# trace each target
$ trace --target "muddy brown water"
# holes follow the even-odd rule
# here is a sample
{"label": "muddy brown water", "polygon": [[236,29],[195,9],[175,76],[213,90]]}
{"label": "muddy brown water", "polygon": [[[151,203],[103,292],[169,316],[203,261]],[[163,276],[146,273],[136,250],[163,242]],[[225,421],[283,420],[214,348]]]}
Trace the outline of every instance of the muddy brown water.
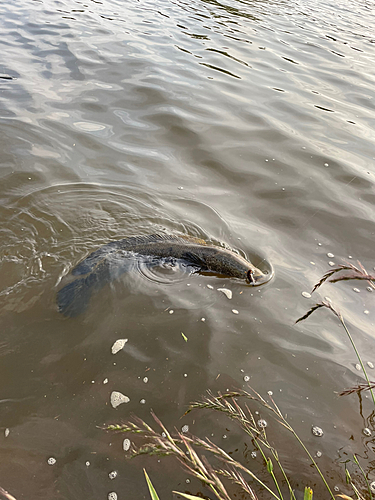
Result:
{"label": "muddy brown water", "polygon": [[[373,439],[362,434],[363,427],[372,427],[370,398],[339,398],[336,393],[363,380],[353,349],[336,319],[327,311],[318,311],[306,323],[293,324],[319,298],[329,296],[345,317],[365,362],[375,363],[374,299],[362,282],[327,285],[309,300],[302,296],[333,263],[359,259],[370,270],[374,265],[375,49],[373,4],[367,1],[341,2],[205,0],[149,2],[23,0],[1,4],[0,129],[1,160],[0,179],[0,325],[0,484],[17,499],[106,499],[109,492],[116,492],[119,500],[149,498],[141,468],[146,467],[162,498],[171,498],[173,489],[199,495],[205,490],[173,462],[141,457],[128,462],[122,447],[123,436],[107,434],[97,427],[138,415],[149,422],[152,408],[168,427],[189,425],[189,431],[210,438],[249,466],[258,468],[259,457],[252,459],[253,445],[236,427],[213,414],[196,412],[180,420],[189,402],[197,399],[208,389],[216,391],[250,386],[266,396],[269,390],[315,457],[337,491],[346,492],[342,461],[358,452],[373,481]],[[166,265],[151,269],[140,264],[92,297],[88,311],[73,319],[58,314],[55,297],[61,279],[84,257],[110,240],[159,232],[187,234],[236,249],[257,264],[266,263],[274,268],[275,279],[256,289],[232,279],[188,273],[180,268]],[[300,450],[264,411],[260,411],[298,491],[310,483],[321,499],[327,496]],[[114,409],[109,402],[113,390],[127,395],[131,401]],[[110,351],[115,340],[129,339],[123,350],[114,355]],[[234,292],[231,300],[216,290],[222,286]],[[315,424],[325,431],[322,437],[313,436],[311,429]]]}

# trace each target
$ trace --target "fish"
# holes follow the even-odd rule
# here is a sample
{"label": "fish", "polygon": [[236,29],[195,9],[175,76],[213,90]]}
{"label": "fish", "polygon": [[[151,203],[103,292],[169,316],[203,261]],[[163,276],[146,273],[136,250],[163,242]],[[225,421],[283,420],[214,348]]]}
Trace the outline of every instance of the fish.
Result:
{"label": "fish", "polygon": [[195,272],[209,272],[228,277],[241,279],[252,285],[258,285],[268,281],[270,277],[240,255],[229,249],[207,243],[201,239],[185,235],[153,234],[144,236],[134,236],[119,240],[112,241],[90,254],[73,268],[71,272],[72,280],[57,292],[57,304],[59,312],[66,316],[73,317],[79,315],[87,308],[92,294],[100,289],[107,283],[114,280],[130,269],[132,264],[131,257],[141,256],[156,264],[162,259],[166,260],[170,259],[192,267]]}

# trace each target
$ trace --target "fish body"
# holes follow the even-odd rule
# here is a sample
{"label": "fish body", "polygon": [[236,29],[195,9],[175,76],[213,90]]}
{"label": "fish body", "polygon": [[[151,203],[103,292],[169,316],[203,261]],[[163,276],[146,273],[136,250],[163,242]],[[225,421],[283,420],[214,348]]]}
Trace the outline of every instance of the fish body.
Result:
{"label": "fish body", "polygon": [[128,270],[130,262],[129,257],[138,255],[153,259],[175,259],[195,268],[199,271],[206,271],[230,277],[242,279],[254,285],[268,281],[269,277],[240,255],[225,248],[206,244],[203,240],[187,236],[157,235],[137,236],[110,242],[92,253],[75,267],[73,269],[71,275],[80,277],[69,283],[57,292],[57,300],[59,311],[68,316],[75,316],[84,310],[87,306],[92,293]]}

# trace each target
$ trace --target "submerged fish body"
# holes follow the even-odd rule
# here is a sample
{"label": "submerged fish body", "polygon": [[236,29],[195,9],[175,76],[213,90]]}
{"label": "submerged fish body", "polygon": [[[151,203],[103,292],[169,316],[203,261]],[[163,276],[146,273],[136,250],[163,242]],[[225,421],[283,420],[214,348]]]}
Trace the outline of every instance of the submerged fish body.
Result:
{"label": "submerged fish body", "polygon": [[93,292],[101,288],[107,283],[115,279],[128,270],[131,264],[129,256],[138,255],[148,258],[176,259],[201,271],[206,271],[230,277],[243,279],[254,285],[263,283],[270,279],[265,274],[240,255],[230,250],[220,247],[206,244],[203,240],[186,236],[159,235],[129,237],[121,240],[110,242],[92,253],[74,268],[71,274],[78,277],[60,289],[57,294],[57,303],[60,312],[67,316],[75,316],[81,313],[87,306]]}

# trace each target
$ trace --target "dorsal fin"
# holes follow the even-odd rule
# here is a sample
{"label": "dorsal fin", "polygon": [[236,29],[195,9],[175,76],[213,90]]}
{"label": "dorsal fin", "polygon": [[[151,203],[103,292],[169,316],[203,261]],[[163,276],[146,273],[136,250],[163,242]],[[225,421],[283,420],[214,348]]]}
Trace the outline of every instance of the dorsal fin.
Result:
{"label": "dorsal fin", "polygon": [[129,237],[122,240],[118,241],[118,243],[122,243],[128,245],[133,245],[151,243],[166,241],[177,242],[189,242],[198,244],[202,245],[206,245],[205,241],[191,236],[185,235],[180,235],[158,234],[151,234],[153,235],[135,236]]}

